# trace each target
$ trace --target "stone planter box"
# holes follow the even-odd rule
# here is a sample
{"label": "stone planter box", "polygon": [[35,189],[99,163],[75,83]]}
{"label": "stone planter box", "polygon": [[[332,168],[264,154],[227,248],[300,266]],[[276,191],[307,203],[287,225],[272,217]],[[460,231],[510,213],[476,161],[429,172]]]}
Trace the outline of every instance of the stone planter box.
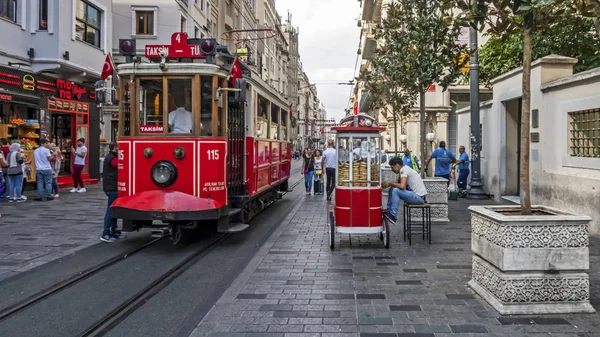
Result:
{"label": "stone planter box", "polygon": [[[585,271],[589,269],[589,241],[588,228],[591,218],[569,214],[553,208],[542,206],[532,206],[533,211],[546,214],[526,216],[519,215],[520,206],[471,206],[472,242],[473,262],[472,279],[468,285],[493,306],[500,314],[536,314],[587,313],[596,312],[590,304],[589,277]],[[507,216],[502,212],[516,212]]]}

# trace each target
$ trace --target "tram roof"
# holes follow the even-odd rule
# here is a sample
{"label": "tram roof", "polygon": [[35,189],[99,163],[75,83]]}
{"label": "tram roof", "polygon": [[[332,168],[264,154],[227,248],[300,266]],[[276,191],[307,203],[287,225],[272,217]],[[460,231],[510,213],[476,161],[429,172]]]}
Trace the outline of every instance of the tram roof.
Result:
{"label": "tram roof", "polygon": [[[210,63],[174,62],[170,63],[166,63],[167,69],[163,71],[160,67],[160,63],[126,63],[117,66],[118,75],[123,76],[132,75],[139,76],[159,76],[182,75],[193,75],[197,74],[206,75],[215,75],[225,77],[229,75],[231,64],[218,65]],[[269,85],[256,73],[249,68],[241,62],[244,77],[252,85],[261,89],[260,91],[264,92],[263,96],[269,95],[268,100],[275,101],[280,105],[285,106],[289,104],[286,99]]]}

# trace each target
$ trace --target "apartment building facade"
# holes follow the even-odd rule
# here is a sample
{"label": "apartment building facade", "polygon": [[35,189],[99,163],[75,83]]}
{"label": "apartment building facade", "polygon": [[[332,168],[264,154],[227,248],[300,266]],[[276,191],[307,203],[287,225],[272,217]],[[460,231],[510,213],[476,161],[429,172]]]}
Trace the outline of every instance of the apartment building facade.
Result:
{"label": "apartment building facade", "polygon": [[[112,47],[112,2],[108,0],[0,0],[0,77],[0,124],[8,126],[1,136],[12,141],[21,141],[36,146],[38,138],[48,138],[55,142],[70,159],[70,147],[79,138],[85,138],[89,149],[89,165],[83,178],[97,178],[99,171],[98,159],[99,125],[99,111],[94,103],[94,82],[98,80],[106,57]],[[11,120],[19,118],[26,121],[27,127],[13,127]],[[69,175],[70,164],[61,168],[61,175]]]}

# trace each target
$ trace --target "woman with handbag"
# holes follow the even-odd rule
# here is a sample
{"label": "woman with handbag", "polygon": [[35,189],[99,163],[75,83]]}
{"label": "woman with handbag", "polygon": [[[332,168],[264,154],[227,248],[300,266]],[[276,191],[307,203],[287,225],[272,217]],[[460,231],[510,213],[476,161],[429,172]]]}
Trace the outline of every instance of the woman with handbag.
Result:
{"label": "woman with handbag", "polygon": [[306,191],[307,195],[311,195],[312,185],[314,174],[314,158],[312,154],[312,151],[309,147],[303,157],[303,167],[302,171],[304,176],[305,182]]}
{"label": "woman with handbag", "polygon": [[323,184],[321,183],[323,178],[323,160],[322,153],[319,149],[315,151],[314,163],[315,175],[314,174],[315,186],[315,195],[323,195]]}

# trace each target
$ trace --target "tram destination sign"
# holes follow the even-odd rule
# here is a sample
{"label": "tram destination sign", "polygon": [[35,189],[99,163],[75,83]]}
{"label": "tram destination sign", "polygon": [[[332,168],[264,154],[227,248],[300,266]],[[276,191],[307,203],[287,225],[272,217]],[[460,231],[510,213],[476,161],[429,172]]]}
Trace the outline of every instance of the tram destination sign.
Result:
{"label": "tram destination sign", "polygon": [[192,58],[203,59],[207,57],[202,54],[200,48],[202,47],[198,44],[188,44],[188,38],[186,34],[181,32],[175,32],[171,38],[171,45],[145,45],[145,57],[151,59],[161,58],[160,53],[163,50],[167,50],[167,58]]}

